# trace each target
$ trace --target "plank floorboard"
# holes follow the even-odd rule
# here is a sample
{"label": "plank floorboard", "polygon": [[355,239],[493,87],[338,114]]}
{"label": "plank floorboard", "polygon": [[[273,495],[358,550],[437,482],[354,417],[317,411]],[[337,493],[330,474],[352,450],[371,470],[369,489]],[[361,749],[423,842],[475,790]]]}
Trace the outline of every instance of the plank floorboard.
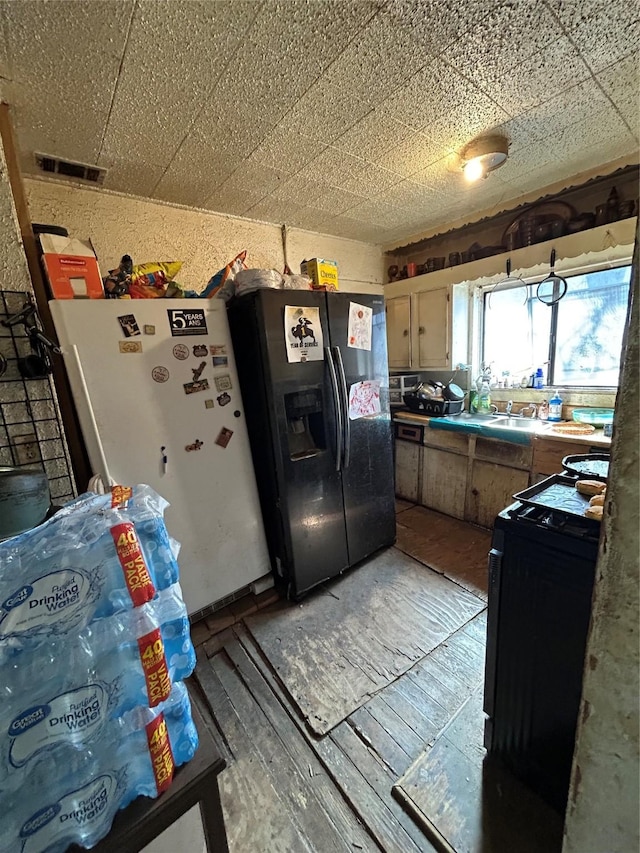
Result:
{"label": "plank floorboard", "polygon": [[[238,640],[226,644],[226,650],[238,673],[250,691],[282,743],[282,747],[289,755],[296,766],[302,768],[305,787],[309,787],[342,838],[346,839],[354,849],[371,849],[372,840],[347,802],[339,788],[335,785],[305,734],[300,729],[300,723],[292,718],[296,714],[282,704],[248,653],[242,641],[246,637],[241,627]],[[310,772],[307,779],[305,768]]]}
{"label": "plank floorboard", "polygon": [[396,547],[434,570],[443,574],[474,594],[486,601],[488,585],[487,555],[491,546],[491,533],[425,507],[417,506],[402,512],[398,517]]}
{"label": "plank floorboard", "polygon": [[440,849],[446,853],[505,853],[510,850],[519,853],[559,853],[562,845],[562,820],[547,805],[497,764],[485,758],[482,746],[483,727],[482,692],[478,688],[446,731],[412,766],[393,788],[394,795]]}
{"label": "plank floorboard", "polygon": [[[209,700],[214,706],[212,710],[223,731],[233,757],[232,761],[219,778],[220,793],[229,845],[230,853],[246,853],[246,851],[261,850],[277,853],[290,853],[295,850],[301,853],[315,853],[314,845],[300,831],[280,794],[278,786],[260,754],[255,748],[250,733],[243,725],[229,697],[221,701],[221,682],[209,662],[199,666],[198,677]],[[215,656],[220,664],[224,656],[222,652]],[[216,681],[217,687],[214,694],[210,690]],[[210,668],[210,674],[203,674],[204,668]]]}
{"label": "plank floorboard", "polygon": [[[434,848],[413,821],[391,795],[392,785],[397,778],[357,734],[350,729],[351,737],[347,737],[346,742],[352,746],[346,753],[329,735],[319,739],[306,727],[282,687],[277,675],[271,671],[252,637],[248,634],[239,636],[243,647],[262,675],[265,681],[286,710],[292,722],[314,751],[348,803],[361,818],[380,849],[389,853],[433,853]],[[353,757],[361,763],[354,764]],[[343,723],[342,728],[349,724]]]}
{"label": "plank floorboard", "polygon": [[319,734],[326,733],[381,689],[401,675],[463,625],[484,609],[484,603],[475,596],[392,547],[326,587],[330,595],[316,593],[297,606],[263,611],[246,618],[246,624],[308,723]]}
{"label": "plank floorboard", "polygon": [[395,498],[395,510],[397,515],[402,512],[415,507],[415,505],[409,501],[399,498]]}
{"label": "plank floorboard", "polygon": [[[324,853],[343,853],[351,848],[351,844],[342,838],[315,796],[310,780],[309,762],[302,764],[292,759],[278,735],[269,722],[261,708],[238,674],[233,663],[226,654],[222,653],[210,659],[209,664],[214,670],[231,701],[247,737],[267,770],[273,787],[277,792],[278,798],[290,820],[302,838],[312,840],[315,849]],[[256,844],[252,849],[259,849]]]}
{"label": "plank floorboard", "polygon": [[413,754],[404,750],[395,737],[386,729],[384,725],[371,714],[367,706],[358,709],[348,717],[348,722],[366,744],[374,751],[390,770],[394,777],[401,775],[405,772],[415,759]]}

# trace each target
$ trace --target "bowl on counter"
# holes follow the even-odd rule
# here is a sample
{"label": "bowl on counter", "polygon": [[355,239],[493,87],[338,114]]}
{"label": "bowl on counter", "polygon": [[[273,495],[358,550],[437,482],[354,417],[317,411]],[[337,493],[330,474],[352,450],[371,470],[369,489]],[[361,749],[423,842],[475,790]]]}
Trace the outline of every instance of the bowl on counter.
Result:
{"label": "bowl on counter", "polygon": [[604,408],[574,408],[572,415],[573,421],[592,425],[596,427],[602,427],[613,423],[614,409]]}

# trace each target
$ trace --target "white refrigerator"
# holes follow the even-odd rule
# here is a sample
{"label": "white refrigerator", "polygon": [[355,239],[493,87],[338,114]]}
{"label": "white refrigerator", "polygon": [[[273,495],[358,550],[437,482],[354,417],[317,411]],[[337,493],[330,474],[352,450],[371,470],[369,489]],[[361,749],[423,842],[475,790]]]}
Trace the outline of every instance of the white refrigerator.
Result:
{"label": "white refrigerator", "polygon": [[225,305],[219,299],[79,300],[53,300],[50,305],[92,468],[106,485],[147,483],[171,503],[164,516],[170,534],[182,544],[179,561],[183,593],[190,614],[196,614],[271,572],[240,390],[233,355]]}

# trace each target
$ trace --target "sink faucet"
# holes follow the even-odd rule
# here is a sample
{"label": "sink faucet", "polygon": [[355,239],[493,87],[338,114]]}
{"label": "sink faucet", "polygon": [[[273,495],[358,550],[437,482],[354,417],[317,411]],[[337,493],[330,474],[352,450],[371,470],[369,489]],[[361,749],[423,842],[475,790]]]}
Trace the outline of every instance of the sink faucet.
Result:
{"label": "sink faucet", "polygon": [[536,405],[534,403],[530,403],[529,405],[523,406],[520,413],[521,417],[525,417],[524,412],[526,410],[531,410],[529,417],[534,418],[536,417],[537,409]]}
{"label": "sink faucet", "polygon": [[512,411],[513,402],[514,401],[510,400],[507,402],[506,409],[506,413],[509,417],[510,416]]}

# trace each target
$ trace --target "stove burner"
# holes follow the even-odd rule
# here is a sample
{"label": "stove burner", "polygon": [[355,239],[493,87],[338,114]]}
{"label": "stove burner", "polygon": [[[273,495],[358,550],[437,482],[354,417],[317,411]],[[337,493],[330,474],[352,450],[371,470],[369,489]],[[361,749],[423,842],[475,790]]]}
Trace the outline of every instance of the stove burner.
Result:
{"label": "stove burner", "polygon": [[578,538],[595,541],[599,540],[599,524],[597,528],[589,519],[582,519],[576,516],[570,516],[543,506],[533,506],[517,503],[507,510],[509,517],[516,521],[537,526],[542,529],[552,530],[558,533],[567,534]]}

